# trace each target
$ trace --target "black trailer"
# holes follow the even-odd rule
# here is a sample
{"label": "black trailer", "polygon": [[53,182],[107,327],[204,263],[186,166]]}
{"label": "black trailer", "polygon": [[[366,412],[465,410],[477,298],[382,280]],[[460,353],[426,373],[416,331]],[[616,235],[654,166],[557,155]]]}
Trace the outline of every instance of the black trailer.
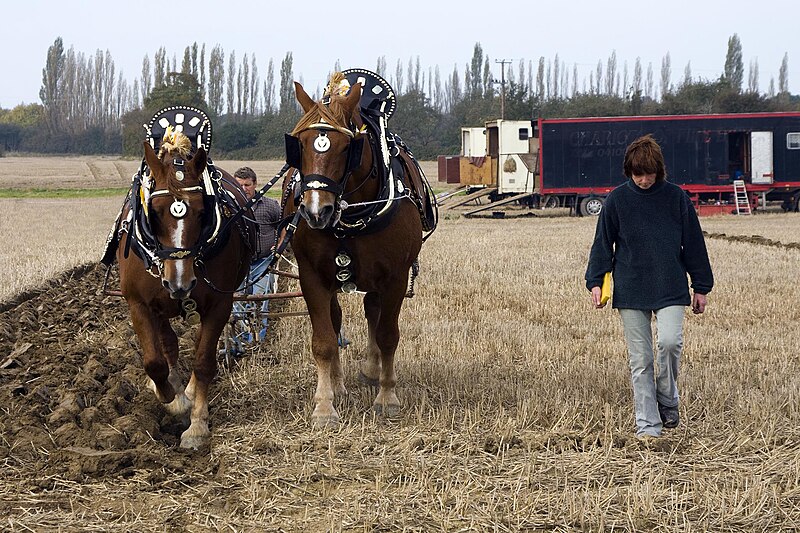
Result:
{"label": "black trailer", "polygon": [[782,200],[785,209],[796,210],[800,193],[800,112],[769,113],[556,119],[539,119],[533,136],[539,139],[538,192],[542,201],[572,206],[579,215],[599,214],[605,195],[625,180],[622,170],[623,157],[627,145],[640,136],[650,133],[660,143],[665,157],[668,179],[688,192],[701,214],[730,211],[735,202],[733,180],[743,180],[753,204],[759,195],[766,200]]}

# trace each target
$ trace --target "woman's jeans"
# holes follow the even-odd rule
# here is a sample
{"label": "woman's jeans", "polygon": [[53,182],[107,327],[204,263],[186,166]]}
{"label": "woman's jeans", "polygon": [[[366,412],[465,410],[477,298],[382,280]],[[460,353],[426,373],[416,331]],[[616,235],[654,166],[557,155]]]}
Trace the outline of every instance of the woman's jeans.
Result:
{"label": "woman's jeans", "polygon": [[[629,354],[629,363],[633,390],[637,436],[647,435],[660,436],[662,429],[662,424],[658,408],[658,404],[668,407],[677,407],[678,403],[677,383],[679,362],[683,344],[683,330],[684,306],[670,306],[657,310],[619,309],[623,324],[626,342]],[[656,317],[657,337],[657,351],[654,363],[659,372],[656,377],[654,367],[653,336],[651,322],[653,313]]]}

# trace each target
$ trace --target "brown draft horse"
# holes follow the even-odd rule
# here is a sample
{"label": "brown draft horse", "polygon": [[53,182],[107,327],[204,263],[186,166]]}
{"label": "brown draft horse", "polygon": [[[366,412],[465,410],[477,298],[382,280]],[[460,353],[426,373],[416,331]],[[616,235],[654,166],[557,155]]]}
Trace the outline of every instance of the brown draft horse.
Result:
{"label": "brown draft horse", "polygon": [[[148,142],[144,142],[144,156],[152,178],[141,197],[147,224],[157,242],[156,248],[167,252],[154,259],[154,267],[148,271],[142,259],[131,253],[126,258],[125,250],[131,227],[126,231],[117,251],[122,292],[128,303],[132,322],[141,346],[144,367],[151,388],[170,414],[185,417],[190,414],[190,425],[182,434],[180,447],[197,449],[211,442],[208,424],[208,396],[209,386],[217,371],[217,342],[231,311],[234,291],[246,275],[250,261],[250,249],[238,230],[232,229],[227,240],[212,257],[206,258],[196,252],[202,245],[203,224],[214,204],[207,201],[203,174],[207,164],[207,154],[202,147],[188,160],[191,143],[184,134],[167,132],[157,154]],[[195,342],[195,354],[192,374],[185,389],[183,380],[178,371],[178,339],[168,320],[181,314],[190,321],[199,314],[200,325]],[[199,259],[205,267],[194,271]],[[123,213],[123,219],[131,208],[130,203]],[[231,182],[230,175],[223,173]]]}
{"label": "brown draft horse", "polygon": [[[368,343],[361,355],[360,379],[368,384],[380,387],[372,407],[379,415],[394,416],[400,412],[400,402],[395,392],[396,380],[394,358],[400,336],[398,321],[409,280],[409,272],[421,249],[423,229],[418,208],[406,197],[397,199],[392,218],[377,223],[378,229],[367,227],[364,231],[339,233],[348,219],[348,207],[341,204],[343,200],[352,206],[376,200],[382,183],[374,177],[374,163],[382,164],[381,153],[375,153],[363,128],[359,110],[360,83],[354,84],[348,95],[333,94],[328,105],[314,102],[299,83],[295,83],[296,97],[305,114],[287,139],[300,149],[294,164],[300,172],[292,181],[294,171],[290,171],[284,185],[287,202],[286,214],[299,210],[302,217],[291,242],[299,267],[300,283],[312,324],[312,350],[317,369],[317,383],[312,423],[315,427],[336,426],[340,419],[333,403],[334,395],[346,395],[337,339],[343,315],[336,294],[343,286],[337,259],[344,253],[350,262],[347,267],[358,290],[366,293],[363,301],[368,327]],[[360,160],[352,154],[357,143],[364,147],[358,149]],[[295,186],[300,188],[295,195],[290,189]]]}

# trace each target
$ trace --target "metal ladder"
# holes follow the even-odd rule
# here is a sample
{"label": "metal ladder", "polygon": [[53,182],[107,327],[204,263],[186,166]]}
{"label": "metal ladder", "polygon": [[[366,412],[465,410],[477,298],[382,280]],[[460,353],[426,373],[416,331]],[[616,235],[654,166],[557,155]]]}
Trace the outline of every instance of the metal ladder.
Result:
{"label": "metal ladder", "polygon": [[736,211],[736,215],[752,215],[751,207],[744,180],[733,180],[733,186],[735,199]]}

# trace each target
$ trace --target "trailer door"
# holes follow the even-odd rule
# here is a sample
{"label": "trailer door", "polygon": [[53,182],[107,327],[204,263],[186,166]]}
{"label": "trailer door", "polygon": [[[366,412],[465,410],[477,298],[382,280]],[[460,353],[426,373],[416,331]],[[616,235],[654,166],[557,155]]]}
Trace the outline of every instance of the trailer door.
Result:
{"label": "trailer door", "polygon": [[770,131],[754,132],[751,133],[751,155],[752,183],[757,184],[769,184],[773,183],[774,174],[773,161],[773,133]]}

